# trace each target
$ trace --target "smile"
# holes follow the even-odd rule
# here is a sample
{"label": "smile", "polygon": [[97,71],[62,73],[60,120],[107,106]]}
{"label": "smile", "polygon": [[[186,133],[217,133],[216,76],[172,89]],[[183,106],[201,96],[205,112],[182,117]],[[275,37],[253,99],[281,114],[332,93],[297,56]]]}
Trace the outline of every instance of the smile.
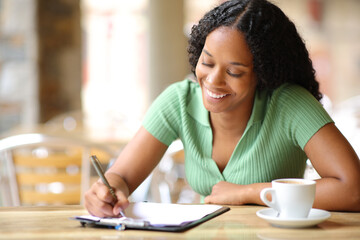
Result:
{"label": "smile", "polygon": [[210,97],[218,99],[221,98],[225,97],[227,94],[221,94],[219,95],[214,93],[207,89],[206,90],[207,93]]}

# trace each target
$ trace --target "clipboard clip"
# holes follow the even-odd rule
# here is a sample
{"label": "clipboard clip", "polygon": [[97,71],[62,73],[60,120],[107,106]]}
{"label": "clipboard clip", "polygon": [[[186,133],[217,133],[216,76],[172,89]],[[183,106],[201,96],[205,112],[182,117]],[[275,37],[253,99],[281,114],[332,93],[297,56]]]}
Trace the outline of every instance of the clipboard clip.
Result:
{"label": "clipboard clip", "polygon": [[129,218],[128,217],[114,218],[102,218],[91,216],[78,216],[74,218],[80,221],[82,225],[91,224],[93,224],[105,226],[111,226],[120,231],[124,230],[127,228],[141,228],[149,226],[151,224],[147,221]]}
{"label": "clipboard clip", "polygon": [[126,217],[121,217],[123,218],[115,218],[117,219],[111,218],[102,218],[100,219],[100,223],[106,225],[112,225],[114,226],[116,230],[124,230],[128,227],[135,228],[142,228],[150,225],[148,221],[139,220]]}

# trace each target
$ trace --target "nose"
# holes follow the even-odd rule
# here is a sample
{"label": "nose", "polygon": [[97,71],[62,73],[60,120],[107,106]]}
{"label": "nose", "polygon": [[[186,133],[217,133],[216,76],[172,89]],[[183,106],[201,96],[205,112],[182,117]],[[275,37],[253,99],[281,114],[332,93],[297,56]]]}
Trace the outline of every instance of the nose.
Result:
{"label": "nose", "polygon": [[207,82],[212,84],[213,85],[221,85],[225,84],[224,78],[225,79],[222,73],[218,69],[214,69],[212,72],[207,75],[206,80]]}

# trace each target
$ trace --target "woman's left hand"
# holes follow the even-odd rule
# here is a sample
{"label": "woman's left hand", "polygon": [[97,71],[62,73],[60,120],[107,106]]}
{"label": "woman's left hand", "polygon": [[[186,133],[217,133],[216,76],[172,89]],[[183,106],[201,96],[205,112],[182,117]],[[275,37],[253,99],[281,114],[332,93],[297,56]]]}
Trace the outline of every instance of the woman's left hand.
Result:
{"label": "woman's left hand", "polygon": [[245,186],[227,182],[223,181],[221,181],[213,186],[211,194],[206,197],[205,196],[204,202],[208,204],[216,204],[235,205],[241,205],[246,203],[245,198],[246,194],[244,194]]}

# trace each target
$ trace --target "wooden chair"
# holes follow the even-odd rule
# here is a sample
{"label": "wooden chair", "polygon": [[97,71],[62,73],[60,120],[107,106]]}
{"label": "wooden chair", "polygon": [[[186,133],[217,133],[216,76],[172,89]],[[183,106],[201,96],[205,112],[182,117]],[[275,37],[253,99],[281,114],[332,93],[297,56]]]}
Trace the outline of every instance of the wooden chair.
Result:
{"label": "wooden chair", "polygon": [[61,136],[53,136],[44,134],[34,133],[32,134],[22,134],[8,137],[0,140],[0,169],[3,169],[0,180],[0,187],[3,206],[36,205],[81,204],[83,194],[89,187],[91,183],[92,170],[89,158],[90,155],[95,154],[105,162],[109,162],[119,154],[114,150],[102,145],[73,138]]}

